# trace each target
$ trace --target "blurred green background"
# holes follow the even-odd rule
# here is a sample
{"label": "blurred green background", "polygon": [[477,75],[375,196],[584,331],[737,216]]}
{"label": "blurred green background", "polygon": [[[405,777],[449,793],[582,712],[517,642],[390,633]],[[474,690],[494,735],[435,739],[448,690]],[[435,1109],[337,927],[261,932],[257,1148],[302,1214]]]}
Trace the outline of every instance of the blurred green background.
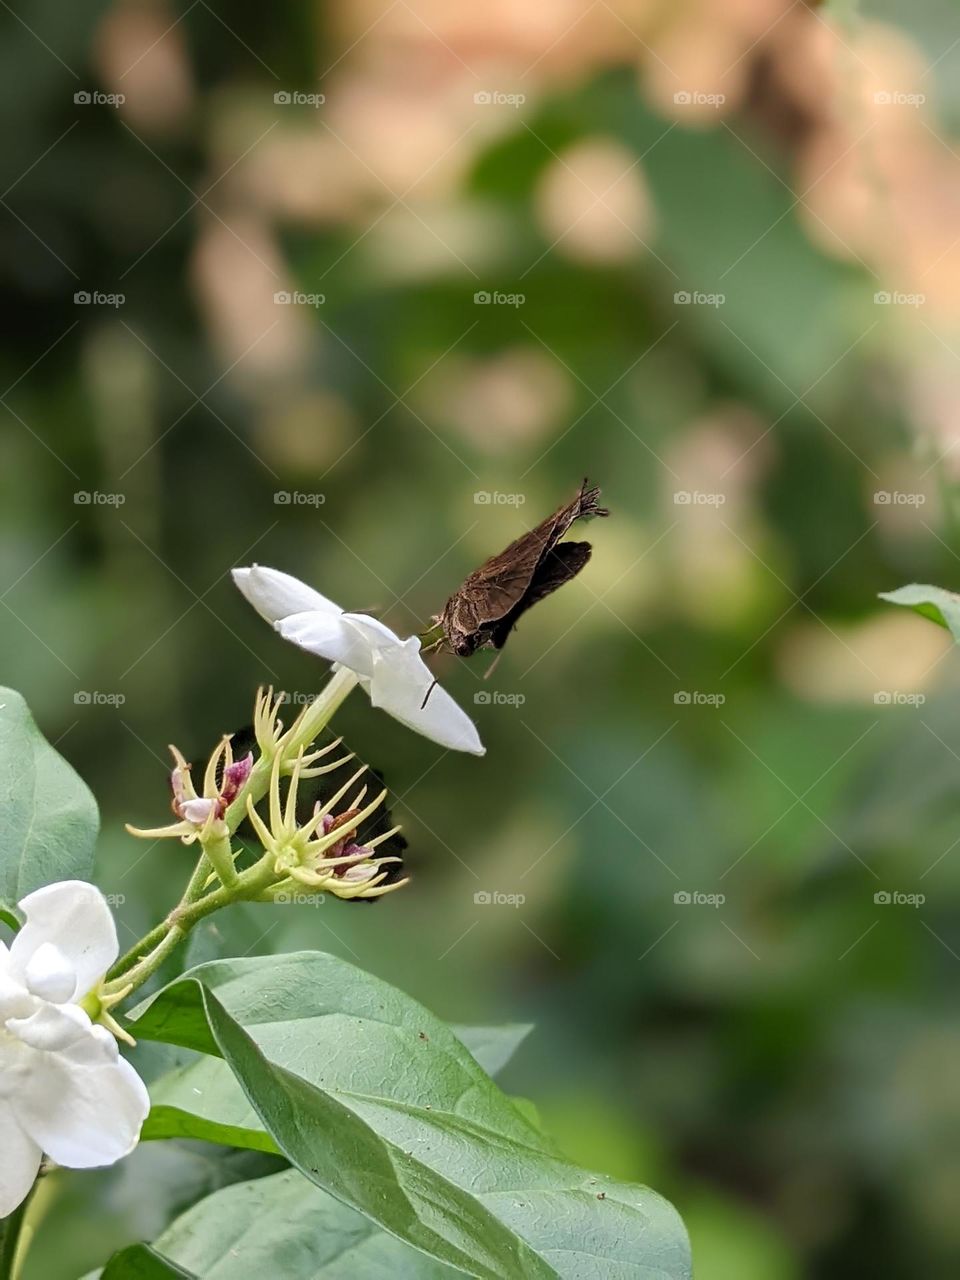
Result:
{"label": "blurred green background", "polygon": [[[76,7],[4,5],[1,299],[5,315],[0,482],[0,679],[25,693],[44,731],[91,784],[103,808],[99,882],[117,900],[127,943],[173,902],[190,866],[189,850],[131,839],[122,823],[158,824],[168,810],[166,742],[202,761],[220,733],[246,723],[260,681],[309,696],[324,678],[319,664],[273,635],[229,583],[229,567],[255,560],[298,574],[347,607],[375,609],[403,634],[420,629],[470,570],[571,495],[584,474],[600,484],[613,516],[590,527],[595,557],[577,580],[526,617],[489,681],[486,660],[436,659],[438,678],[475,716],[488,750],[483,761],[444,753],[352,697],[337,722],[353,749],[386,772],[409,843],[413,885],[375,907],[261,908],[223,920],[224,946],[254,954],[302,946],[329,949],[396,983],[454,1022],[535,1022],[503,1085],[534,1100],[569,1155],[670,1195],[689,1223],[700,1280],[954,1276],[960,1263],[960,1029],[958,1025],[960,685],[945,633],[874,598],[904,581],[960,582],[954,502],[958,391],[960,26],[951,4],[805,7],[768,0],[451,6],[437,0],[349,5],[104,3]],[[181,1160],[144,1148],[116,1171],[51,1179],[29,1277],[76,1277],[122,1242],[155,1232],[193,1185]],[[524,896],[521,906],[476,903],[481,892]],[[193,1150],[198,1185],[212,1178],[209,1153]]]}

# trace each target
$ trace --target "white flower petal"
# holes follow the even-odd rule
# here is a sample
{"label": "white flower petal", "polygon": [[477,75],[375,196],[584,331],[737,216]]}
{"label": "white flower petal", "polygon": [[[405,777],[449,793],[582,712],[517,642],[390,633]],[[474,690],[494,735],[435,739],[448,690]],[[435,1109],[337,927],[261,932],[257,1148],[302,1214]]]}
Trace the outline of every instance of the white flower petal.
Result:
{"label": "white flower petal", "polygon": [[232,570],[233,581],[253,606],[267,621],[274,623],[292,614],[316,611],[336,617],[343,611],[337,605],[293,576],[267,567],[256,565]]}
{"label": "white flower petal", "polygon": [[[95,1024],[90,1028],[90,1033],[105,1063],[115,1063],[119,1057],[119,1046],[113,1034],[103,1025]],[[66,1050],[64,1056],[72,1060],[75,1059],[86,1062],[93,1052],[84,1040],[71,1048]]]}
{"label": "white flower petal", "polygon": [[366,642],[373,652],[391,650],[406,643],[390,628],[380,620],[368,615],[347,612],[343,614],[344,621],[361,632]]}
{"label": "white flower petal", "polygon": [[35,1181],[41,1161],[41,1147],[21,1129],[9,1104],[0,1103],[0,1150],[4,1154],[0,1164],[0,1219],[9,1216],[25,1199]]}
{"label": "white flower petal", "polygon": [[180,806],[180,812],[185,820],[197,826],[204,825],[212,810],[217,806],[217,799],[213,798],[200,797],[195,799],[183,801]]}
{"label": "white flower petal", "polygon": [[7,1030],[33,1049],[50,1052],[66,1049],[90,1034],[91,1023],[87,1014],[78,1005],[57,1005],[45,1003],[27,1018],[9,1018],[6,1023]]}
{"label": "white flower petal", "polygon": [[88,1168],[111,1164],[134,1149],[149,1108],[148,1091],[133,1068],[122,1057],[109,1061],[99,1037],[90,1035],[73,1046],[67,1054],[40,1054],[28,1086],[17,1099],[18,1116],[25,1131],[55,1162],[69,1168]]}
{"label": "white flower petal", "polygon": [[383,709],[413,730],[450,749],[481,755],[485,752],[474,723],[450,696],[438,685],[426,696],[433,683],[433,676],[420,655],[420,640],[412,637],[396,649],[375,655],[374,673],[368,690],[373,706]]}
{"label": "white flower petal", "polygon": [[420,639],[414,636],[404,640],[382,622],[365,614],[345,613],[339,607],[292,576],[258,566],[233,570],[233,578],[244,595],[284,638],[310,652],[353,671],[373,703],[409,727],[448,748],[480,755],[485,754],[474,723],[446,692],[435,686],[423,707],[424,698],[434,682],[432,674],[420,656]]}
{"label": "white flower petal", "polygon": [[293,614],[276,623],[276,629],[282,637],[318,656],[340,664],[361,675],[371,675],[373,668],[373,654],[366,637],[354,626],[347,622],[345,615],[334,616],[313,611]]}
{"label": "white flower petal", "polygon": [[116,959],[119,951],[116,929],[110,909],[100,891],[93,885],[80,881],[63,881],[42,888],[24,898],[19,905],[27,920],[11,944],[9,968],[12,977],[24,979],[32,957],[44,943],[53,942],[72,966],[76,975],[76,986],[70,997],[81,997],[96,985]]}
{"label": "white flower petal", "polygon": [[53,942],[45,942],[35,951],[26,965],[25,978],[27,988],[33,995],[54,1003],[62,1003],[71,999],[76,991],[77,981],[75,972],[69,960]]}
{"label": "white flower petal", "polygon": [[0,970],[0,1025],[9,1018],[28,1017],[35,1007],[36,1002],[24,985]]}

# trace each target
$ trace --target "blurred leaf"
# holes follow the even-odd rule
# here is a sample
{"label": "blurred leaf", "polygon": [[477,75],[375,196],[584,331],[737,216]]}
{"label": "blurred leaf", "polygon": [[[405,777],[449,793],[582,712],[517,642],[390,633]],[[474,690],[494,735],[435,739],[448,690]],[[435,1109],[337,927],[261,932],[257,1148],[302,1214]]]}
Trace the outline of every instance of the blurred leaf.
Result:
{"label": "blurred leaf", "polygon": [[689,1206],[691,1238],[698,1267],[709,1280],[797,1280],[799,1272],[789,1246],[768,1222],[754,1212],[746,1210],[732,1200],[702,1193],[691,1199]]}
{"label": "blurred leaf", "polygon": [[207,1280],[260,1280],[265,1275],[280,1275],[289,1280],[432,1280],[464,1273],[429,1259],[317,1187],[293,1169],[264,1179],[235,1185],[208,1197],[174,1222],[154,1243],[160,1253]]}
{"label": "blurred leaf", "polygon": [[14,904],[28,893],[53,881],[76,878],[88,879],[92,873],[94,852],[99,825],[97,806],[89,789],[66,761],[45,740],[36,725],[22,696],[11,689],[0,688],[0,810],[4,817],[0,857],[0,902],[6,922],[15,924]]}
{"label": "blurred leaf", "polygon": [[225,1057],[284,1154],[312,1180],[428,1254],[480,1276],[610,1276],[618,1265],[637,1278],[680,1280],[690,1275],[685,1233],[674,1210],[651,1191],[589,1173],[552,1156],[540,1135],[480,1069],[448,1027],[403,994],[337,958],[314,952],[272,958],[211,963],[174,983],[133,1011],[138,1033]]}
{"label": "blurred leaf", "polygon": [[[62,1240],[70,1239],[71,1276],[134,1243],[157,1236],[173,1219],[209,1195],[235,1183],[272,1175],[285,1169],[285,1162],[274,1156],[199,1142],[142,1143],[128,1158],[107,1169],[78,1171],[58,1170],[42,1182],[42,1190],[49,1203],[38,1207],[37,1216],[44,1228],[34,1236],[21,1273],[21,1280],[45,1280],[63,1259]],[[106,1219],[94,1210],[94,1206],[110,1206]]]}
{"label": "blurred leaf", "polygon": [[889,602],[910,608],[922,616],[949,630],[954,640],[960,643],[960,596],[941,588],[925,584],[910,584],[891,592],[880,592],[880,598]]}

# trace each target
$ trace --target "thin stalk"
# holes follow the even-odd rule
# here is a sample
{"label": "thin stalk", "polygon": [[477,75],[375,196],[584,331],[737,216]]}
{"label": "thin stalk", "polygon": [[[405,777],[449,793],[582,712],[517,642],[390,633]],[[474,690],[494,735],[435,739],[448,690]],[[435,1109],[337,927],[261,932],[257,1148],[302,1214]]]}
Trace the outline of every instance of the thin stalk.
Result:
{"label": "thin stalk", "polygon": [[[148,956],[166,937],[172,926],[171,915],[159,923],[117,960],[107,974],[107,982],[113,982]],[[209,862],[205,855],[201,854],[187,884],[180,902],[180,907],[198,900],[202,894],[205,883],[211,869]]]}
{"label": "thin stalk", "polygon": [[266,854],[260,861],[239,875],[234,884],[216,889],[192,902],[183,901],[173,910],[165,923],[167,931],[157,945],[135,965],[105,984],[103,994],[109,996],[122,992],[127,996],[144,984],[164,963],[197,923],[220,908],[237,901],[254,900],[277,878],[271,855]]}
{"label": "thin stalk", "polygon": [[18,1207],[6,1218],[0,1221],[0,1280],[14,1280],[16,1273],[17,1254],[27,1210],[37,1184],[34,1182],[34,1186]]}

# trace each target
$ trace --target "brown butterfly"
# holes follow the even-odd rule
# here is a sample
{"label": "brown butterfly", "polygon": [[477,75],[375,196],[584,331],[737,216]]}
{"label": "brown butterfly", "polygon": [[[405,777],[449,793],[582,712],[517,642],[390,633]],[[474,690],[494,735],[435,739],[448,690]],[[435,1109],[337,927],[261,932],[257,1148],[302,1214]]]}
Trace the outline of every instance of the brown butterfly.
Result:
{"label": "brown butterfly", "polygon": [[489,559],[465,581],[446,603],[442,612],[433,618],[434,625],[441,627],[443,633],[437,644],[460,656],[466,657],[483,648],[502,649],[510,633],[523,613],[574,577],[589,561],[592,549],[588,542],[560,542],[575,520],[593,516],[607,516],[610,511],[598,505],[600,488],[589,486],[585,478],[576,496],[533,529],[510,544],[505,550]]}

